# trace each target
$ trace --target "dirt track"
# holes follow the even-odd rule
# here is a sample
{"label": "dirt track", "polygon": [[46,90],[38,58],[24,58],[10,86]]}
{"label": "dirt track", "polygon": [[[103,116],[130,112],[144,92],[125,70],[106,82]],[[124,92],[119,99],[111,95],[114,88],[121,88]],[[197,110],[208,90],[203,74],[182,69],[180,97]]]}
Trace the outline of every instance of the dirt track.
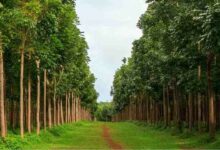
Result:
{"label": "dirt track", "polygon": [[113,140],[110,134],[109,129],[107,126],[103,125],[102,127],[103,131],[102,136],[108,144],[111,149],[116,150],[122,150],[123,149],[120,143],[117,142]]}

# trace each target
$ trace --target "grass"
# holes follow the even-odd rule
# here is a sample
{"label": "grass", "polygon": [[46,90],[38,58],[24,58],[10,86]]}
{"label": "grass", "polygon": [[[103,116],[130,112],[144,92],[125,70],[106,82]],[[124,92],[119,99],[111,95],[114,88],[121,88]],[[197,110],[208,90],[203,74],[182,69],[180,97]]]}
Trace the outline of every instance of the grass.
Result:
{"label": "grass", "polygon": [[220,132],[217,132],[215,140],[210,140],[208,133],[200,133],[196,132],[190,133],[186,129],[183,133],[179,133],[173,128],[164,128],[164,126],[154,126],[148,125],[144,123],[132,122],[122,122],[117,124],[113,123],[109,123],[109,124],[113,138],[122,143],[123,143],[125,149],[220,149]]}
{"label": "grass", "polygon": [[123,122],[121,123],[116,123],[118,124],[110,123],[109,122],[109,126],[110,126],[113,138],[122,143],[125,149],[164,149],[162,148],[171,149],[177,149],[179,148],[178,139],[169,133],[165,131],[159,131],[147,126],[138,125],[133,123],[127,122]]}
{"label": "grass", "polygon": [[190,133],[186,130],[182,133],[177,133],[171,128],[165,128],[162,126],[151,126],[141,123],[128,122],[114,123],[87,122],[77,122],[79,123],[68,124],[50,129],[45,132],[41,131],[40,137],[35,134],[25,135],[25,139],[21,140],[19,135],[11,132],[5,140],[0,140],[0,149],[43,149],[41,150],[48,149],[102,149],[106,150],[109,149],[107,142],[102,138],[102,125],[104,124],[109,127],[111,135],[114,141],[115,141],[122,145],[124,149],[191,149],[220,149],[220,133],[217,133],[216,140],[212,141],[208,138],[208,133],[197,133],[199,132]]}
{"label": "grass", "polygon": [[108,149],[108,146],[106,142],[102,139],[101,134],[102,134],[101,123],[97,123],[81,122],[77,122],[79,123],[67,124],[62,126],[56,127],[53,128],[45,132],[43,131],[42,130],[40,136],[35,135],[37,134],[26,135],[24,139],[22,140],[21,140],[19,135],[9,134],[10,135],[6,138],[5,142],[0,143],[0,149],[54,149],[104,149]]}

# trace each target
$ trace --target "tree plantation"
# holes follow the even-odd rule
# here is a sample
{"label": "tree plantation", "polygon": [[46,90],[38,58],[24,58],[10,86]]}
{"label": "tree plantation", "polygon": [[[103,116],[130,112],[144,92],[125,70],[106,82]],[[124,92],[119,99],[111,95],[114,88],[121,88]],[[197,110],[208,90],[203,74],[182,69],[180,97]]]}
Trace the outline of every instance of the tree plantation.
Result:
{"label": "tree plantation", "polygon": [[6,138],[8,130],[14,130],[19,128],[22,139],[25,133],[35,132],[39,134],[41,129],[45,129],[61,124],[74,122],[80,120],[90,120],[92,111],[96,105],[97,93],[94,88],[95,77],[90,71],[88,64],[89,60],[87,52],[88,47],[83,35],[77,27],[79,23],[75,10],[75,2],[70,0],[1,0],[0,3],[0,100],[1,136]]}
{"label": "tree plantation", "polygon": [[[220,149],[220,0],[105,0],[0,0],[0,149],[40,149],[44,150],[53,149],[101,149],[105,150],[136,149]],[[132,47],[129,51],[129,42]]]}
{"label": "tree plantation", "polygon": [[151,124],[163,124],[167,127],[175,126],[181,133],[186,127],[189,131],[196,130],[200,132],[208,131],[211,138],[215,138],[216,129],[220,128],[220,99],[219,94],[220,80],[220,71],[219,67],[220,61],[219,53],[220,43],[220,4],[218,0],[177,0],[173,1],[161,0],[148,0],[147,2],[149,5],[147,10],[141,17],[138,23],[138,27],[142,30],[143,34],[141,38],[133,42],[132,57],[123,60],[123,65],[116,72],[113,85],[112,92],[115,110],[114,121],[129,120],[138,120],[147,122]]}

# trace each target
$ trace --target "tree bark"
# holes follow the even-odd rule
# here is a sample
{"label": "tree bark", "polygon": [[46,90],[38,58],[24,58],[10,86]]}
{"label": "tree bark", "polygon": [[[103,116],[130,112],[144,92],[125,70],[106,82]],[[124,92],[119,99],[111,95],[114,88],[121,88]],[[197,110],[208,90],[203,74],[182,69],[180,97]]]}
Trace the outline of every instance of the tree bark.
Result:
{"label": "tree bark", "polygon": [[168,125],[167,120],[167,107],[166,94],[166,89],[164,84],[163,89],[163,112],[164,122],[166,126]]}
{"label": "tree bark", "polygon": [[77,122],[78,120],[78,98],[77,96],[75,103],[75,107],[76,105],[75,110],[75,114],[76,118],[75,116]]}
{"label": "tree bark", "polygon": [[46,114],[47,116],[46,111],[47,105],[46,107],[47,95],[47,71],[48,70],[44,69],[44,131],[46,131],[46,125],[47,120],[46,117],[47,119]]}
{"label": "tree bark", "polygon": [[24,136],[24,117],[23,119],[24,113],[24,95],[23,97],[24,91],[23,87],[24,73],[24,48],[25,47],[21,48],[20,53],[21,57],[20,68],[20,130],[21,138],[25,137]]}
{"label": "tree bark", "polygon": [[68,104],[68,113],[67,111],[68,117],[68,123],[70,123],[70,93],[68,93],[68,102],[67,100]]}
{"label": "tree bark", "polygon": [[60,108],[59,101],[60,103],[60,98],[58,98],[57,101],[57,124],[60,125]]}
{"label": "tree bark", "polygon": [[66,92],[65,97],[65,121],[67,124],[68,120],[68,96]]}
{"label": "tree bark", "polygon": [[74,120],[74,95],[72,91],[71,96],[71,104],[72,102],[71,109],[71,122],[75,121]]}
{"label": "tree bark", "polygon": [[41,134],[40,133],[40,61],[38,60],[36,60],[38,74],[37,72],[37,111],[36,115],[37,127],[36,132],[37,130],[37,135]]}
{"label": "tree bark", "polygon": [[166,89],[167,97],[167,124],[170,125],[171,119],[171,111],[170,100],[169,87],[168,85],[167,87],[167,91]]}
{"label": "tree bark", "polygon": [[27,115],[28,124],[27,129],[28,127],[28,133],[31,133],[31,73],[30,68],[31,70],[30,65],[31,55],[29,52],[29,64],[28,68],[29,66],[28,71],[28,117]]}
{"label": "tree bark", "polygon": [[192,109],[193,105],[192,99],[192,95],[190,92],[188,101],[189,115],[189,127],[190,133],[192,131],[193,125],[193,107]]}
{"label": "tree bark", "polygon": [[61,115],[61,124],[65,123],[64,122],[63,112],[63,108],[62,99],[60,102]]}
{"label": "tree bark", "polygon": [[[202,102],[201,98],[201,94],[202,93],[198,92],[198,129],[200,133],[201,131],[201,127],[202,113],[201,108],[202,108],[201,104]],[[201,65],[199,65],[198,68],[198,79],[200,83],[201,77]]]}
{"label": "tree bark", "polygon": [[56,119],[57,118],[56,115],[57,114],[56,111],[57,107],[56,109],[56,80],[54,80],[54,87],[53,100],[53,124],[56,125],[57,124]]}
{"label": "tree bark", "polygon": [[73,100],[73,122],[77,121],[76,120],[76,116],[75,113],[76,115],[75,108],[76,108],[75,105],[76,101],[75,103],[76,99],[75,101],[76,97],[74,95]]}
{"label": "tree bark", "polygon": [[[52,122],[51,109],[51,96],[49,96],[48,99],[48,125],[50,129],[52,126]],[[49,93],[49,95],[50,95],[50,94]]]}
{"label": "tree bark", "polygon": [[213,61],[214,55],[210,53],[209,52],[207,59],[207,75],[208,89],[209,105],[209,130],[210,138],[215,138],[215,126],[216,128],[215,121],[215,114],[214,110],[215,112],[214,99],[214,93],[212,85],[211,69],[211,66]]}
{"label": "tree bark", "polygon": [[5,138],[6,136],[6,132],[5,117],[5,111],[4,104],[5,106],[4,93],[4,69],[3,54],[2,44],[1,33],[0,34],[0,106],[1,122],[1,134],[2,138]]}
{"label": "tree bark", "polygon": [[[200,133],[201,131],[201,127],[202,113],[201,108],[202,110],[201,106],[202,108],[201,104],[202,102],[201,98],[201,94],[199,90],[197,97],[198,99],[198,129]],[[198,82],[201,82],[201,64],[199,64],[198,67]],[[200,53],[201,46],[200,45],[200,41],[198,44],[198,53]]]}

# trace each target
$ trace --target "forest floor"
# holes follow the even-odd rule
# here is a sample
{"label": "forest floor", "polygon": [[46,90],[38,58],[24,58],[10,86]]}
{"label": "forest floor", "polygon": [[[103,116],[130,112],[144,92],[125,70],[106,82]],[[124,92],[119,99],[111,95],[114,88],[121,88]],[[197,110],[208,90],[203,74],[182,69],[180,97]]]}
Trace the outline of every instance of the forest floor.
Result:
{"label": "forest floor", "polygon": [[129,122],[113,123],[91,122],[77,122],[79,123],[68,124],[50,129],[45,132],[43,130],[39,136],[35,135],[37,134],[25,135],[25,139],[21,140],[19,135],[14,133],[9,133],[8,137],[3,142],[1,139],[0,149],[62,149],[102,149],[106,150],[111,149],[177,149],[215,149],[220,148],[220,133],[217,134],[217,140],[210,142],[207,133],[200,134],[196,133],[190,134],[186,132],[179,134],[175,134],[175,131],[171,128],[164,129],[163,127],[148,126],[142,123]]}

